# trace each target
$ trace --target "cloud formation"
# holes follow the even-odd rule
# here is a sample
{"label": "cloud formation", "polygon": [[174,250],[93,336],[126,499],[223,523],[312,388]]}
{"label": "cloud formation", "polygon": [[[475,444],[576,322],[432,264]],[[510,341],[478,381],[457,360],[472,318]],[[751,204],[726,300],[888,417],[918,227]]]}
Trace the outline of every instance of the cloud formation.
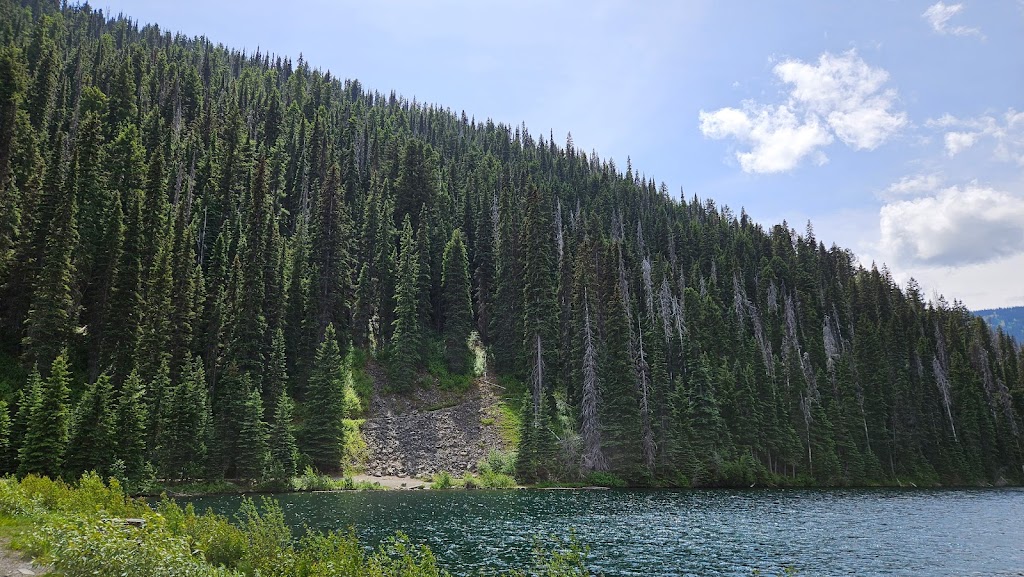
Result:
{"label": "cloud formation", "polygon": [[835,137],[854,150],[873,150],[899,132],[907,123],[906,113],[893,110],[899,99],[895,90],[883,88],[890,76],[884,69],[871,67],[852,50],[839,55],[823,53],[815,64],[793,59],[782,61],[773,68],[774,74],[789,87],[785,103],[773,106],[745,100],[739,108],[728,107],[709,112],[701,110],[699,114],[700,129],[705,137],[716,139],[733,138],[749,147],[749,151],[737,151],[736,156],[742,169],[749,173],[774,173],[792,170],[809,156],[821,165],[828,160],[821,149],[833,143]]}
{"label": "cloud formation", "polygon": [[897,198],[934,192],[941,187],[943,179],[940,174],[918,174],[920,175],[906,176],[898,181],[889,185],[885,190],[882,196],[886,198]]}
{"label": "cloud formation", "polygon": [[977,27],[957,26],[948,26],[950,20],[964,9],[962,4],[955,4],[947,5],[940,1],[926,9],[922,16],[931,26],[935,32],[943,35],[948,34],[959,36],[981,35],[981,31]]}
{"label": "cloud formation", "polygon": [[1011,107],[1001,118],[989,114],[973,118],[961,119],[948,114],[938,119],[931,119],[925,124],[929,127],[945,131],[944,137],[946,155],[952,157],[972,148],[980,142],[991,141],[993,145],[992,150],[993,159],[1002,162],[1011,162],[1024,167],[1024,112],[1018,112]]}
{"label": "cloud formation", "polygon": [[880,210],[881,248],[901,263],[940,266],[959,266],[988,262],[1024,252],[1024,197],[973,184],[963,187],[953,187],[942,190],[935,195],[887,204]]}

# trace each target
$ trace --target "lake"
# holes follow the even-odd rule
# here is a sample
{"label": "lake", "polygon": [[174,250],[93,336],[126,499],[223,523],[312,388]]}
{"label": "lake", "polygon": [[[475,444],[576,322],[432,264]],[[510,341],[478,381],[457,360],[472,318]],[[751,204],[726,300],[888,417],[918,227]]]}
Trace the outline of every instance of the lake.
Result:
{"label": "lake", "polygon": [[[764,490],[446,491],[374,491],[277,495],[289,523],[298,530],[304,525],[321,530],[346,530],[351,526],[369,547],[401,530],[415,542],[429,545],[445,568],[456,574],[475,574],[478,570],[528,566],[536,537],[568,536],[572,531],[580,543],[590,548],[588,566],[607,576],[646,575],[721,575],[750,576],[755,568],[771,576],[792,565],[800,575],[919,576],[1024,575],[1024,489],[906,490]],[[239,497],[207,497],[192,500],[200,511],[209,508],[232,517],[237,510]]]}

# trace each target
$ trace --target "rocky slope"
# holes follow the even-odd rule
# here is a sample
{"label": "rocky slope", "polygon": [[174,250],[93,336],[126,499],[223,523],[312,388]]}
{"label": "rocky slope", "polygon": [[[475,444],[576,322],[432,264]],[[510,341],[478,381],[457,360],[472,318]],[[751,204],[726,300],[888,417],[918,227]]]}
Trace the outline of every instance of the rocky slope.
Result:
{"label": "rocky slope", "polygon": [[445,471],[458,475],[475,469],[477,462],[487,456],[490,450],[506,450],[497,424],[499,416],[498,399],[492,380],[486,377],[477,378],[466,393],[455,393],[431,387],[421,387],[406,395],[398,395],[384,391],[384,376],[379,367],[370,367],[369,371],[374,381],[374,392],[367,420],[361,429],[370,455],[364,471],[370,476],[422,477]]}

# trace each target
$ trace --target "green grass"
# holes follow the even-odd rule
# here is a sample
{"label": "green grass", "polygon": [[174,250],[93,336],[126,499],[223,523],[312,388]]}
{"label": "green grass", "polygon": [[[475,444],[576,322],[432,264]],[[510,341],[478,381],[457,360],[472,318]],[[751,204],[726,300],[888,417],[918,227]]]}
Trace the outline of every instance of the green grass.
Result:
{"label": "green grass", "polygon": [[348,369],[346,381],[346,394],[350,391],[355,394],[358,406],[352,405],[352,399],[346,397],[346,414],[351,418],[363,416],[370,403],[373,393],[373,381],[366,368],[369,357],[369,352],[363,349],[350,348],[345,360],[345,365]]}
{"label": "green grass", "polygon": [[518,447],[522,418],[519,408],[515,407],[515,404],[507,399],[503,399],[497,406],[497,412],[496,419],[499,429],[499,433],[503,441],[510,447]]}
{"label": "green grass", "polygon": [[450,373],[445,360],[443,343],[436,339],[431,339],[426,348],[427,356],[427,375],[442,390],[463,393],[469,390],[474,380],[473,375]]}

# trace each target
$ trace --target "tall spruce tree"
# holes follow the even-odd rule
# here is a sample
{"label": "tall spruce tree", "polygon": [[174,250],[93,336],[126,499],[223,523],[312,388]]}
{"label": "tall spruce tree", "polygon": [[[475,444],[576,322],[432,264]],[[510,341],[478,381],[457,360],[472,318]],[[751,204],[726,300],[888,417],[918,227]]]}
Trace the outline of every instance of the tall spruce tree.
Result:
{"label": "tall spruce tree", "polygon": [[50,192],[53,196],[55,204],[53,217],[49,224],[39,277],[34,288],[32,302],[26,322],[26,335],[23,342],[26,361],[47,367],[55,360],[62,350],[70,345],[77,326],[78,312],[73,293],[74,280],[76,273],[73,258],[79,240],[77,224],[77,204],[74,192],[65,179],[64,141],[62,136],[57,142],[50,168],[54,174],[47,178],[47,186],[54,188]]}
{"label": "tall spruce tree", "polygon": [[278,397],[275,406],[273,419],[269,432],[271,457],[273,461],[271,470],[277,470],[283,478],[290,478],[295,475],[299,456],[299,452],[295,434],[295,427],[293,421],[294,403],[286,392],[282,391]]}
{"label": "tall spruce tree", "polygon": [[341,466],[341,458],[343,453],[344,433],[342,421],[344,417],[344,366],[333,324],[329,324],[316,355],[309,380],[307,392],[306,413],[300,437],[300,450],[308,456],[316,469],[325,472],[337,471]]}
{"label": "tall spruce tree", "polygon": [[95,471],[104,477],[111,472],[115,458],[116,444],[116,417],[113,400],[113,387],[109,376],[103,373],[99,378],[88,386],[79,401],[71,422],[65,469],[67,478],[76,479],[85,471]]}
{"label": "tall spruce tree", "polygon": [[467,344],[472,326],[472,303],[470,295],[470,283],[466,250],[461,231],[456,228],[445,247],[443,258],[442,289],[443,331],[446,363],[450,372],[459,374],[466,373],[468,366],[468,353]]}
{"label": "tall spruce tree", "polygon": [[267,473],[270,462],[270,454],[268,442],[267,424],[263,420],[264,413],[262,400],[259,390],[250,385],[247,396],[241,406],[240,426],[237,445],[237,455],[235,461],[235,476],[244,479],[260,479]]}
{"label": "tall spruce tree", "polygon": [[407,216],[403,223],[395,302],[394,335],[392,341],[391,377],[393,386],[400,390],[408,390],[413,384],[421,361],[422,327],[420,322],[418,281],[419,273],[419,255],[413,238],[411,220]]}
{"label": "tall spruce tree", "polygon": [[193,357],[186,360],[180,380],[172,389],[166,403],[161,406],[159,431],[155,449],[158,473],[164,478],[171,480],[186,480],[206,477],[212,439],[212,417],[207,392],[205,374],[201,358]]}
{"label": "tall spruce tree", "polygon": [[[132,372],[121,386],[116,396],[114,432],[115,446],[115,458],[123,464],[123,472],[126,479],[132,482],[143,481],[148,472],[146,456],[147,448],[146,439],[149,418],[145,401],[145,386],[137,372]],[[171,402],[176,401],[172,397]]]}
{"label": "tall spruce tree", "polygon": [[34,473],[55,478],[62,473],[69,437],[71,421],[71,411],[68,405],[70,390],[71,376],[66,352],[61,352],[54,360],[50,367],[49,375],[44,381],[37,371],[33,371],[28,388],[24,438],[19,453],[19,475]]}

